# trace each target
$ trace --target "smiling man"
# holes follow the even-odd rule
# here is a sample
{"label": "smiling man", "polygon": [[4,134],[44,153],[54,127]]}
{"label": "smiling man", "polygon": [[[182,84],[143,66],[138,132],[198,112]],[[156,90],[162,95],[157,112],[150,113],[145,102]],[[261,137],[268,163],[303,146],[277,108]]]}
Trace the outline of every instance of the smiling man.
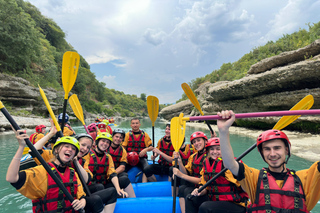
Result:
{"label": "smiling man", "polygon": [[289,170],[286,166],[291,154],[290,150],[291,144],[286,134],[279,130],[268,130],[259,135],[257,139],[257,148],[264,161],[268,164],[268,167],[260,170],[247,166],[246,164],[235,161],[232,148],[230,144],[229,133],[229,128],[233,123],[235,119],[235,114],[231,111],[222,111],[217,114],[224,119],[216,121],[219,130],[220,136],[221,152],[225,167],[229,169],[237,178],[240,183],[242,188],[248,193],[251,203],[248,208],[248,212],[307,212],[311,211],[320,199],[320,166],[319,161],[314,163],[309,169],[299,171]]}

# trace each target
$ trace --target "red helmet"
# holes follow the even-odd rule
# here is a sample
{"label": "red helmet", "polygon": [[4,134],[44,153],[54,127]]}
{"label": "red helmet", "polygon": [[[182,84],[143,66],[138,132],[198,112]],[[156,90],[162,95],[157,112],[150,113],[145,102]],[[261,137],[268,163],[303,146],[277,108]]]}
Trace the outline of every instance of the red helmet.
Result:
{"label": "red helmet", "polygon": [[139,155],[135,152],[129,152],[127,155],[128,164],[132,166],[136,166],[139,162]]}
{"label": "red helmet", "polygon": [[47,128],[46,127],[45,125],[39,125],[35,127],[35,129],[37,133],[41,133],[43,128]]}
{"label": "red helmet", "polygon": [[214,137],[214,138],[209,139],[205,146],[205,148],[212,146],[219,145],[220,147],[220,139],[218,137]]}
{"label": "red helmet", "polygon": [[91,124],[87,126],[87,128],[89,132],[93,132],[96,131],[96,124],[95,123],[91,123]]}
{"label": "red helmet", "polygon": [[291,144],[286,134],[279,130],[277,130],[271,129],[273,130],[268,130],[260,134],[257,139],[257,146],[258,150],[262,156],[261,149],[261,144],[264,142],[269,141],[275,139],[282,139],[285,143],[285,144],[288,148],[288,155],[290,158],[290,152]]}
{"label": "red helmet", "polygon": [[200,131],[196,131],[198,132],[193,132],[195,133],[191,134],[190,138],[190,142],[192,143],[192,140],[196,138],[205,138],[203,139],[208,140],[206,135],[202,132]]}
{"label": "red helmet", "polygon": [[101,128],[105,129],[106,128],[106,124],[102,123],[99,123],[98,126],[99,130]]}

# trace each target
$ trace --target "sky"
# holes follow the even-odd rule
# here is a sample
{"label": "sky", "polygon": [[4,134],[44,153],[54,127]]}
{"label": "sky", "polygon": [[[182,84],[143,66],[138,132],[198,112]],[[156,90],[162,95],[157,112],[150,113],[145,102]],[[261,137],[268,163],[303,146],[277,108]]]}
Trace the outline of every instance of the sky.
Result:
{"label": "sky", "polygon": [[68,0],[27,0],[32,4],[36,6],[43,15],[55,21],[66,34],[66,39],[86,60],[90,65],[91,70],[99,81],[106,83],[106,87],[122,91],[126,94],[134,94],[140,97],[141,93],[156,96],[161,104],[174,103],[183,95],[181,84],[206,75],[220,68],[223,63],[235,62],[255,47],[262,46],[269,41],[275,41],[284,35],[293,33],[301,29],[308,29],[308,24],[320,22],[320,0],[194,0]]}

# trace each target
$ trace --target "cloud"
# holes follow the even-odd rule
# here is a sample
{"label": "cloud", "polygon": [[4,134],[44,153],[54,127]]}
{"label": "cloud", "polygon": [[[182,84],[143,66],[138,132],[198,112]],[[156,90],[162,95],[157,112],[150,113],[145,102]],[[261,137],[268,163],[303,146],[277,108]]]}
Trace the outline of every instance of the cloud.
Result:
{"label": "cloud", "polygon": [[111,54],[107,52],[100,52],[95,55],[86,56],[85,58],[88,63],[91,64],[95,64],[106,63],[111,61],[120,59],[120,58]]}
{"label": "cloud", "polygon": [[157,46],[164,42],[164,41],[167,36],[167,34],[163,31],[157,31],[153,29],[148,28],[145,32],[143,36],[147,42],[152,44],[156,46]]}
{"label": "cloud", "polygon": [[106,87],[111,88],[118,88],[119,90],[118,85],[116,81],[116,76],[108,75],[106,75],[101,78],[97,78],[98,81],[103,82],[106,84]]}

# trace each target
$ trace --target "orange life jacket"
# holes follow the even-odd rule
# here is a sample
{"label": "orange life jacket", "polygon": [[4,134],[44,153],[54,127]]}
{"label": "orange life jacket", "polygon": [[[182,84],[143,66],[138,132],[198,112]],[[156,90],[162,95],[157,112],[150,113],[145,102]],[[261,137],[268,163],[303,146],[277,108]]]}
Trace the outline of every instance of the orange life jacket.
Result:
{"label": "orange life jacket", "polygon": [[[42,212],[67,212],[65,213],[78,212],[73,209],[70,201],[66,197],[62,190],[61,191],[49,174],[48,177],[48,189],[46,193],[45,197],[34,200],[32,200],[33,206],[33,212],[39,213]],[[74,199],[77,199],[76,196],[78,188],[76,175],[74,169],[70,167],[66,167],[64,174],[62,174],[58,171],[53,163],[47,163],[57,177],[59,178]]]}
{"label": "orange life jacket", "polygon": [[[248,195],[240,188],[242,187],[237,187],[235,184],[230,182],[226,179],[224,174],[222,174],[208,186],[208,197],[213,201],[229,201],[237,203],[244,202],[242,203],[247,203],[248,199]],[[216,158],[211,165],[209,158],[206,158],[204,162],[203,168],[204,172],[204,180],[207,182],[217,174],[223,169],[224,169],[223,162],[221,158]]]}
{"label": "orange life jacket", "polygon": [[303,190],[302,185],[300,178],[296,175],[295,171],[287,169],[287,171],[282,188],[277,185],[276,180],[264,167],[260,172],[257,186],[256,197],[254,204],[249,205],[248,212],[260,213],[265,212],[275,213],[276,212],[308,212],[305,201],[306,201],[305,195]]}

